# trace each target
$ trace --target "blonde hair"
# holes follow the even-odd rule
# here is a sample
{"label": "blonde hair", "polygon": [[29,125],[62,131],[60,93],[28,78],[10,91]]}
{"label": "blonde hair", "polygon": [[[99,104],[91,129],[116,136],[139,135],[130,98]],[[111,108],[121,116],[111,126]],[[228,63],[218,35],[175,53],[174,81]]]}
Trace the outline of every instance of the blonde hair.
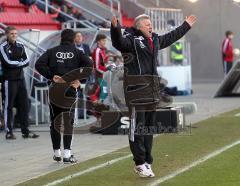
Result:
{"label": "blonde hair", "polygon": [[134,21],[134,26],[137,30],[138,28],[139,30],[140,24],[141,21],[146,19],[150,19],[150,16],[149,16],[145,14],[140,14],[142,15],[137,16]]}

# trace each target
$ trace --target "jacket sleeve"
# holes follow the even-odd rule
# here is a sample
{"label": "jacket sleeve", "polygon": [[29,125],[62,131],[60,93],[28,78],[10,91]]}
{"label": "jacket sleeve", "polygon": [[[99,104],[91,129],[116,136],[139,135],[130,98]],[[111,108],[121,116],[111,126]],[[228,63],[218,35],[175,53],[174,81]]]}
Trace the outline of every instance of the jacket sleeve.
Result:
{"label": "jacket sleeve", "polygon": [[159,40],[159,45],[160,45],[159,49],[163,49],[169,46],[184,36],[191,28],[191,27],[185,20],[184,23],[180,26],[178,27],[174,30],[170,32],[160,36],[158,36]]}
{"label": "jacket sleeve", "polygon": [[80,66],[78,67],[93,67],[93,62],[89,57],[89,56],[85,54],[81,51],[79,49],[80,62]]}
{"label": "jacket sleeve", "polygon": [[223,43],[222,52],[225,58],[226,57],[232,56],[232,51],[229,46],[230,42],[230,40],[229,39],[225,39]]}
{"label": "jacket sleeve", "polygon": [[16,69],[19,68],[23,68],[27,66],[28,66],[29,62],[29,59],[27,54],[25,50],[25,47],[22,45],[21,44],[22,50],[21,56],[18,57],[20,57],[19,60],[11,60],[10,56],[7,53],[5,47],[4,49],[4,45],[6,43],[2,43],[0,47],[1,55],[1,60],[4,66],[8,68]]}
{"label": "jacket sleeve", "polygon": [[54,75],[56,75],[50,70],[49,65],[49,60],[50,62],[49,55],[50,51],[49,50],[47,51],[41,56],[40,57],[36,62],[35,67],[36,69],[41,75],[50,80],[52,80]]}
{"label": "jacket sleeve", "polygon": [[29,58],[26,51],[24,45],[23,47],[22,60],[23,61],[21,61],[19,66],[23,68],[24,67],[28,66],[29,64]]}
{"label": "jacket sleeve", "polygon": [[102,58],[101,52],[100,48],[97,48],[95,51],[94,55],[95,55],[93,59],[95,59],[96,69],[97,71],[103,74],[103,73],[107,71],[107,69],[104,64],[100,63],[102,62],[101,60],[105,61],[106,60]]}
{"label": "jacket sleeve", "polygon": [[113,27],[113,25],[111,25],[111,29],[110,29],[112,44],[116,49],[120,51],[125,53],[130,52],[131,52],[135,49],[134,48],[133,44],[130,38],[128,37],[123,36],[121,31],[121,27],[119,23],[118,22],[118,26],[117,27]]}
{"label": "jacket sleeve", "polygon": [[89,46],[90,45],[85,44],[85,54],[89,56],[91,56],[91,52]]}

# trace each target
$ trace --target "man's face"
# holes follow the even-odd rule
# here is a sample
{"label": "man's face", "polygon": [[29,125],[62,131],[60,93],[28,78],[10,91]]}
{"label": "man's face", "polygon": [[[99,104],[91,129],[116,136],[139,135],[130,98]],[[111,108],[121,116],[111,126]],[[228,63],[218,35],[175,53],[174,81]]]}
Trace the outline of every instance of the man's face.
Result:
{"label": "man's face", "polygon": [[83,40],[83,37],[81,33],[77,33],[75,37],[75,40],[74,40],[76,44],[81,44]]}
{"label": "man's face", "polygon": [[152,24],[150,19],[144,19],[140,21],[140,23],[139,30],[145,35],[143,36],[150,38],[148,37],[152,37]]}
{"label": "man's face", "polygon": [[107,39],[102,39],[98,41],[98,46],[101,48],[106,48],[106,43]]}
{"label": "man's face", "polygon": [[10,41],[8,42],[15,43],[16,39],[17,41],[17,37],[18,35],[17,30],[13,30],[9,31],[9,33],[7,35],[7,39]]}

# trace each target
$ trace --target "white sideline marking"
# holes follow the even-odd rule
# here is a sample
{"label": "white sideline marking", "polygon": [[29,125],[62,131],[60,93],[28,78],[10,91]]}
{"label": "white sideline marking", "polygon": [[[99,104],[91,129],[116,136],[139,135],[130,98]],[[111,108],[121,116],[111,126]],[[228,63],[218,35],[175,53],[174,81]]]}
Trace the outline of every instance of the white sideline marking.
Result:
{"label": "white sideline marking", "polygon": [[236,113],[238,114],[235,114],[235,117],[240,117],[240,113]]}
{"label": "white sideline marking", "polygon": [[[182,173],[187,171],[192,168],[214,157],[231,148],[235,146],[240,144],[240,140],[239,140],[235,142],[211,153],[194,162],[187,166],[176,171],[175,171],[171,174],[161,178],[157,180],[150,184],[150,186],[155,186],[160,184],[168,180],[173,178]],[[77,177],[87,173],[92,172],[96,170],[100,169],[118,162],[122,160],[126,159],[133,156],[130,154],[125,156],[111,160],[102,164],[96,165],[98,166],[91,167],[87,169],[76,173],[65,177],[61,179],[56,180],[45,185],[43,186],[51,186],[56,185],[69,180],[75,177]]]}
{"label": "white sideline marking", "polygon": [[45,185],[43,186],[51,186],[56,185],[71,179],[75,177],[77,177],[87,173],[92,172],[96,170],[100,169],[113,164],[125,159],[132,157],[132,155],[130,154],[119,158],[118,158],[111,160],[102,164],[96,165],[98,166],[91,167],[87,169],[76,173],[65,177],[61,179],[56,180]]}
{"label": "white sideline marking", "polygon": [[224,147],[209,154],[192,163],[191,164],[180,169],[175,171],[172,173],[155,181],[150,184],[150,186],[156,186],[160,184],[177,176],[182,173],[187,171],[192,168],[216,156],[233,147],[240,144],[240,140],[237,141],[229,145],[225,146]]}

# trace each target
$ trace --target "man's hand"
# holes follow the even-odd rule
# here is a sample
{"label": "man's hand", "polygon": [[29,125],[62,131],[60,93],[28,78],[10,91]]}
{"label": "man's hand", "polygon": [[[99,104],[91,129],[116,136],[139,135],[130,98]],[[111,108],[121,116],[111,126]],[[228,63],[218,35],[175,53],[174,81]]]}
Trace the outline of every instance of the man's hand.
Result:
{"label": "man's hand", "polygon": [[191,16],[187,16],[185,20],[191,27],[194,25],[197,19],[195,15],[189,15]]}
{"label": "man's hand", "polygon": [[111,24],[114,26],[112,27],[117,27],[118,20],[116,16],[114,16],[111,21]]}
{"label": "man's hand", "polygon": [[66,81],[61,77],[57,75],[54,75],[53,80],[53,82],[58,83],[66,83]]}
{"label": "man's hand", "polygon": [[80,85],[81,85],[79,80],[75,80],[71,82],[71,86],[76,89],[80,87]]}

